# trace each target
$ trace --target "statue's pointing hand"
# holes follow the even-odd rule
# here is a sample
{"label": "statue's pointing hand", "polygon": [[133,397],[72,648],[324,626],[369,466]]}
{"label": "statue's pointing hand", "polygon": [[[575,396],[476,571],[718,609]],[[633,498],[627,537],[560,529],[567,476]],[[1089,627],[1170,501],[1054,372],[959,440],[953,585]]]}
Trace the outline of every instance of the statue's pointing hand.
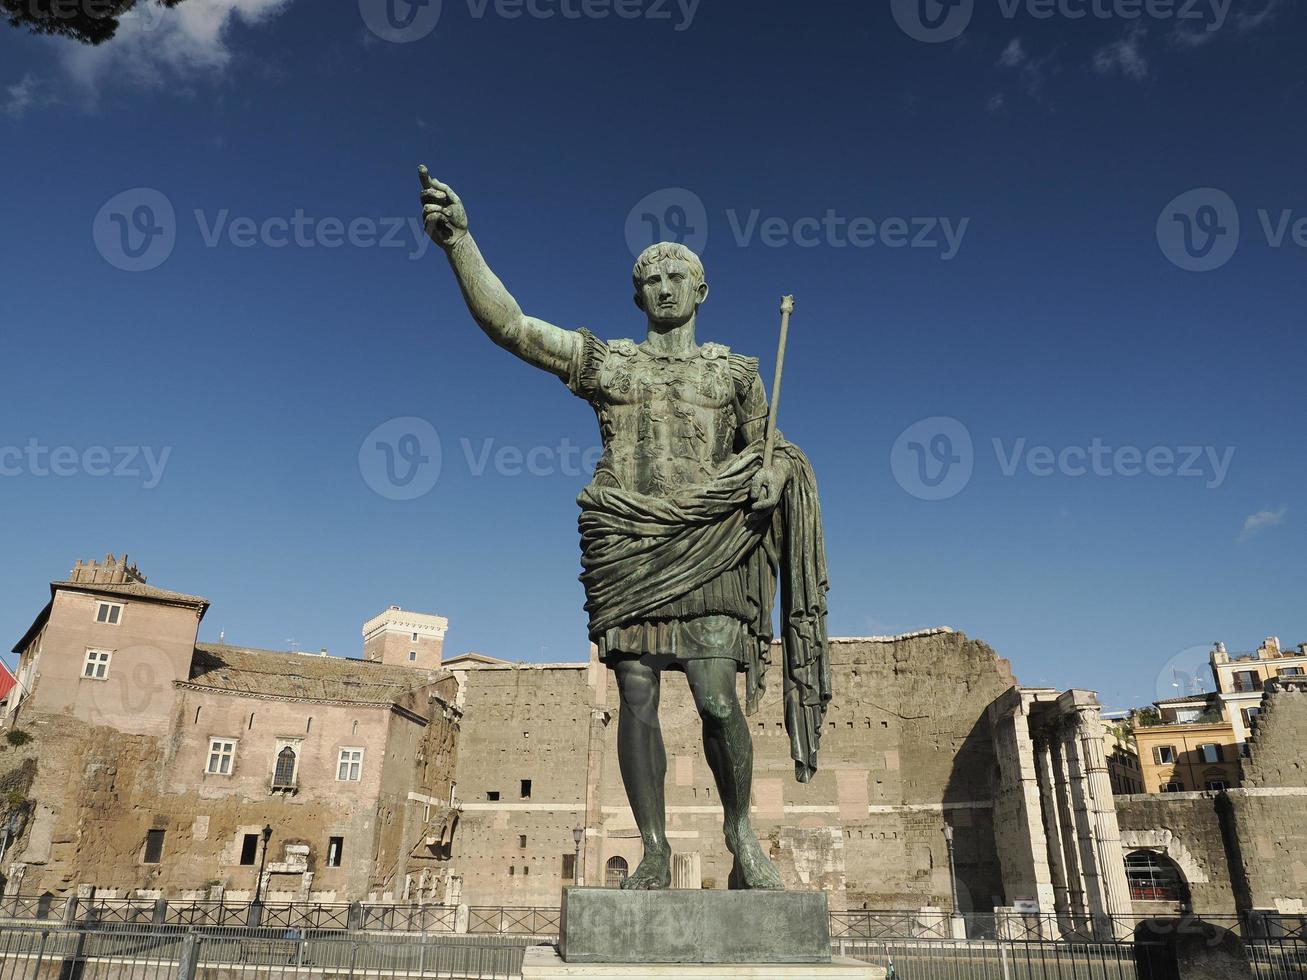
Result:
{"label": "statue's pointing hand", "polygon": [[752,503],[752,510],[756,512],[765,511],[775,508],[780,501],[782,493],[790,475],[788,468],[782,460],[775,458],[771,468],[760,468],[750,481],[749,493]]}
{"label": "statue's pointing hand", "polygon": [[424,165],[419,167],[419,176],[422,189],[421,198],[425,231],[437,245],[445,249],[451,248],[468,233],[468,224],[466,212],[459,198],[449,186],[432,177]]}

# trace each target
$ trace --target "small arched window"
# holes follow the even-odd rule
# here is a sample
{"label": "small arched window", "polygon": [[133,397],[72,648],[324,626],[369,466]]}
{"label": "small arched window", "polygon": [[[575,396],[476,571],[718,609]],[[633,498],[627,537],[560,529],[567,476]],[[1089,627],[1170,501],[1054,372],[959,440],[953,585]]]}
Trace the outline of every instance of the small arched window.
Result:
{"label": "small arched window", "polygon": [[620,887],[623,881],[628,877],[629,871],[628,861],[619,856],[614,856],[607,861],[605,871],[605,886],[611,888]]}
{"label": "small arched window", "polygon": [[295,786],[296,760],[295,748],[286,745],[278,754],[274,773],[273,786],[277,788],[289,788]]}
{"label": "small arched window", "polygon": [[1187,886],[1177,866],[1166,856],[1150,850],[1136,850],[1126,856],[1125,865],[1132,901],[1170,902],[1187,905],[1189,899]]}

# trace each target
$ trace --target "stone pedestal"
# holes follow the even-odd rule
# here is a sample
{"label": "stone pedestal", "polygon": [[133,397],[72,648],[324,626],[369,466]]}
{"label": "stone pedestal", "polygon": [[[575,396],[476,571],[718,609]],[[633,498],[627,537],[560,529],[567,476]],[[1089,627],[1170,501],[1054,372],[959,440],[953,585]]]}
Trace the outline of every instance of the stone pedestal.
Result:
{"label": "stone pedestal", "polygon": [[827,895],[823,892],[685,890],[627,891],[617,889],[576,887],[565,889],[561,908],[559,953],[566,964],[805,964],[830,963],[831,957]]}
{"label": "stone pedestal", "polygon": [[720,964],[698,965],[682,963],[645,964],[627,963],[566,963],[553,947],[529,947],[525,953],[521,975],[524,980],[635,980],[639,978],[677,978],[681,980],[802,980],[884,980],[886,973],[885,969],[846,957],[837,957],[825,963],[785,964]]}

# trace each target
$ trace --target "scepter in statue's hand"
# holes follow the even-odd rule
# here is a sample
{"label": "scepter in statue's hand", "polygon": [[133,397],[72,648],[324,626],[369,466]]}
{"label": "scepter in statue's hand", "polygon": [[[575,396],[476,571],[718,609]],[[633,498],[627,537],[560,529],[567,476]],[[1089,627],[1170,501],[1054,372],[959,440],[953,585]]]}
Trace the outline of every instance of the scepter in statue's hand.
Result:
{"label": "scepter in statue's hand", "polygon": [[752,481],[751,492],[754,502],[752,509],[756,511],[770,509],[778,504],[783,490],[785,474],[777,474],[773,466],[776,428],[784,359],[787,342],[789,318],[794,308],[794,295],[784,295],[781,301],[781,322],[779,343],[764,445],[762,468]]}

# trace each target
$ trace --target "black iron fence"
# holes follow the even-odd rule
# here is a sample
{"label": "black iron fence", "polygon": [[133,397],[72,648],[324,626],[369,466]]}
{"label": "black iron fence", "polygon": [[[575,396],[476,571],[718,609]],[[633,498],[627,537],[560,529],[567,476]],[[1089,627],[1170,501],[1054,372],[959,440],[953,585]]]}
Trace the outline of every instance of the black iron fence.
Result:
{"label": "black iron fence", "polygon": [[310,937],[263,929],[257,935],[235,930],[213,934],[146,929],[96,930],[28,927],[0,929],[0,980],[245,980],[351,980],[369,977],[405,978],[452,977],[464,980],[502,980],[519,976],[526,943],[519,939],[425,935],[406,936],[347,933]]}
{"label": "black iron fence", "polygon": [[[96,971],[116,957],[131,962],[131,980],[154,980],[152,963],[163,963],[159,980],[174,980],[188,942],[209,956],[266,966],[350,968],[366,973],[383,955],[395,958],[398,974],[425,974],[430,963],[447,966],[450,956],[468,964],[466,977],[512,975],[498,969],[533,943],[555,941],[560,927],[557,907],[511,907],[289,903],[172,902],[136,899],[70,899],[9,896],[0,900],[0,959],[0,980],[47,980],[38,969],[19,975],[8,959],[34,956],[37,968],[52,957],[89,957]],[[1180,980],[1200,963],[1229,964],[1229,974],[1276,980],[1307,980],[1307,917],[1261,912],[1219,916],[1194,915],[1109,917],[1077,921],[1067,916],[1000,913],[951,915],[945,911],[832,911],[830,921],[833,952],[894,968],[894,976],[908,980],[947,978],[1102,978],[1106,980]],[[92,980],[81,966],[73,975],[61,969],[49,978]],[[217,974],[200,980],[241,980]]]}
{"label": "black iron fence", "polygon": [[556,907],[449,906],[354,903],[236,903],[221,901],[185,901],[132,898],[36,898],[11,896],[0,898],[0,923],[40,923],[98,927],[103,929],[169,926],[192,928],[264,928],[304,930],[433,934],[459,933],[556,937],[560,910]]}

